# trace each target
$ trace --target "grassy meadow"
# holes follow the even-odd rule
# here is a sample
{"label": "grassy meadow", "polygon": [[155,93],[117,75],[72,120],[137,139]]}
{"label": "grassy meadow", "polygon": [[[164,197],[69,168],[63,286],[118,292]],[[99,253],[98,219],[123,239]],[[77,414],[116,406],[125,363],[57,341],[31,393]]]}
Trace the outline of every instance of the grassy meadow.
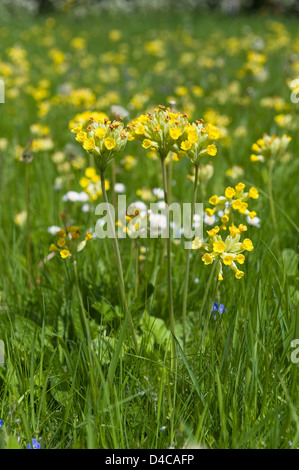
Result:
{"label": "grassy meadow", "polygon": [[[298,236],[299,113],[294,80],[299,78],[299,19],[258,16],[178,15],[90,16],[80,19],[60,14],[0,22],[0,77],[5,83],[5,103],[0,104],[0,332],[5,351],[5,361],[0,368],[0,448],[26,448],[28,444],[45,449],[165,449],[200,448],[213,449],[280,448],[299,448],[299,425],[298,362],[291,359],[293,341],[299,337]],[[216,225],[225,241],[232,225],[253,244],[235,273],[230,258],[223,259],[215,249],[205,260],[201,245],[185,251],[182,239],[172,238],[169,244],[161,238],[118,239],[127,309],[124,304],[112,240],[95,236],[96,206],[104,200],[95,160],[70,131],[76,123],[86,123],[96,112],[111,118],[116,105],[125,108],[124,126],[162,104],[187,115],[190,122],[202,119],[219,130],[216,155],[204,154],[198,167],[197,199],[207,211],[204,223],[204,240]],[[151,202],[164,201],[163,176],[158,153],[135,138],[108,164],[105,175],[108,200],[115,201],[118,194],[126,194],[127,203],[146,210]],[[194,190],[194,165],[185,151],[168,153],[165,164],[169,200],[181,204],[192,201]],[[252,195],[243,206],[222,220],[239,183]],[[76,253],[66,247],[69,232],[82,249]],[[271,143],[263,152],[263,135],[277,136],[277,148]],[[187,251],[189,251],[186,311],[183,316]],[[220,208],[211,197],[227,197],[227,204]],[[172,293],[174,323],[170,323],[170,286]],[[172,264],[169,279],[169,257]]]}

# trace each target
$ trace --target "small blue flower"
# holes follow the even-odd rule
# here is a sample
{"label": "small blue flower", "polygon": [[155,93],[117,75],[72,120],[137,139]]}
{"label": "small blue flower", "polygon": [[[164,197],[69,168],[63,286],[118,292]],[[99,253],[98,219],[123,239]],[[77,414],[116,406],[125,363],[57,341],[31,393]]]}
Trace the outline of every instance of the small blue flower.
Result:
{"label": "small blue flower", "polygon": [[4,423],[4,420],[0,420],[0,431]]}
{"label": "small blue flower", "polygon": [[40,449],[40,445],[37,440],[33,438],[32,441],[32,448],[30,444],[27,444],[27,449]]}
{"label": "small blue flower", "polygon": [[226,308],[225,308],[224,304],[218,304],[218,302],[214,302],[212,309],[212,317],[216,320],[216,314],[214,313],[213,312],[217,312],[221,315],[226,312]]}

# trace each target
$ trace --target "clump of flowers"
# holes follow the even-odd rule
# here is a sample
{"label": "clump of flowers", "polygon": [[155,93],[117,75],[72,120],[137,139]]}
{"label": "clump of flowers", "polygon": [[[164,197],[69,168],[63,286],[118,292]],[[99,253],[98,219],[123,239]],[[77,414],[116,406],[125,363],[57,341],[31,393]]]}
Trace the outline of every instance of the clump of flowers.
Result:
{"label": "clump of flowers", "polygon": [[192,124],[188,123],[185,128],[186,136],[187,138],[181,142],[180,147],[181,149],[194,165],[199,165],[202,157],[208,156],[215,156],[217,153],[217,147],[213,142],[221,137],[221,135],[217,127],[209,123],[205,128],[204,125],[204,121],[201,119]]}
{"label": "clump of flowers", "polygon": [[280,137],[274,135],[270,136],[266,134],[264,134],[263,138],[258,139],[252,146],[253,153],[250,157],[251,162],[268,162],[277,160],[284,156],[288,145],[291,140],[291,137],[287,135]]}
{"label": "clump of flowers", "polygon": [[241,214],[248,216],[252,219],[257,215],[255,211],[249,211],[247,201],[251,199],[259,199],[259,192],[255,187],[251,187],[248,191],[245,191],[245,183],[239,182],[234,188],[230,186],[226,188],[223,196],[214,195],[209,199],[209,203],[215,207],[213,209],[209,208],[205,209],[206,214],[210,217],[216,212],[221,211],[225,212],[221,218],[221,221],[223,225],[221,228],[226,229],[228,224],[232,221],[232,215],[233,209],[237,211]]}
{"label": "clump of flowers", "polygon": [[63,260],[71,256],[75,257],[76,253],[82,251],[85,247],[86,243],[93,237],[89,232],[86,232],[84,239],[80,240],[81,233],[78,226],[69,226],[64,229],[57,231],[58,240],[56,246],[53,242],[50,246],[49,251],[52,252],[58,252]]}
{"label": "clump of flowers", "polygon": [[219,234],[220,228],[217,226],[207,232],[208,236],[208,242],[204,243],[199,239],[195,239],[193,243],[193,248],[198,249],[200,248],[205,252],[201,258],[205,265],[209,265],[218,260],[217,269],[218,280],[223,280],[223,265],[228,266],[234,271],[236,279],[240,279],[244,276],[244,272],[237,267],[236,263],[240,264],[244,264],[245,260],[245,256],[241,253],[245,251],[251,252],[254,248],[252,242],[248,237],[241,241],[240,242],[241,234],[247,230],[247,226],[241,224],[237,227],[233,225],[229,227],[230,234],[223,241],[221,234]]}
{"label": "clump of flowers", "polygon": [[159,105],[154,111],[153,113],[144,114],[140,115],[137,119],[128,124],[127,128],[130,132],[129,140],[141,140],[143,148],[148,149],[155,149],[163,161],[171,150],[175,152],[180,149],[183,141],[187,140],[188,134],[187,136],[186,128],[188,124],[187,115],[185,114],[172,112],[170,108]]}
{"label": "clump of flowers", "polygon": [[96,121],[93,117],[90,117],[87,127],[83,126],[83,124],[79,123],[70,130],[76,134],[76,139],[83,147],[87,152],[94,156],[96,164],[101,172],[105,171],[107,165],[115,156],[119,152],[125,147],[129,136],[128,130],[124,129],[123,123],[118,121],[111,121],[107,118]]}

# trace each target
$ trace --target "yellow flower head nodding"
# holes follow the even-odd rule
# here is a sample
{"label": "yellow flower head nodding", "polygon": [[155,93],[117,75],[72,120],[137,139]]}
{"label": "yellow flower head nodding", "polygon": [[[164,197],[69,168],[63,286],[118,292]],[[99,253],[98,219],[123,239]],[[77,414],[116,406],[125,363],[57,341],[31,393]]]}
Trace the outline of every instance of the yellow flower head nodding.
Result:
{"label": "yellow flower head nodding", "polygon": [[213,248],[214,252],[218,253],[222,253],[224,252],[226,247],[225,248],[225,243],[222,241],[217,241],[213,243]]}
{"label": "yellow flower head nodding", "polygon": [[254,247],[251,240],[249,238],[245,238],[247,239],[244,239],[242,245],[241,245],[244,250],[248,251],[252,251],[254,248]]}
{"label": "yellow flower head nodding", "polygon": [[234,256],[230,255],[227,255],[223,256],[222,260],[225,265],[231,265],[234,260]]}
{"label": "yellow flower head nodding", "polygon": [[245,188],[245,184],[241,182],[240,182],[235,186],[235,190],[238,192],[240,192]]}
{"label": "yellow flower head nodding", "polygon": [[179,128],[172,127],[171,129],[170,127],[169,133],[172,138],[172,139],[177,140],[182,134],[182,130]]}
{"label": "yellow flower head nodding", "polygon": [[142,145],[143,148],[147,149],[151,147],[152,146],[152,142],[148,139],[144,139]]}
{"label": "yellow flower head nodding", "polygon": [[207,265],[214,263],[213,262],[213,257],[209,254],[207,253],[202,256],[202,260],[206,266]]}
{"label": "yellow flower head nodding", "polygon": [[60,254],[61,258],[65,259],[66,258],[70,255],[70,251],[66,249],[65,249],[61,251],[60,250]]}
{"label": "yellow flower head nodding", "polygon": [[89,150],[91,150],[95,148],[95,140],[92,138],[86,138],[83,143],[83,148],[88,151]]}
{"label": "yellow flower head nodding", "polygon": [[188,135],[188,141],[191,143],[196,143],[198,140],[198,136],[196,132],[189,132]]}
{"label": "yellow flower head nodding", "polygon": [[235,273],[235,275],[236,279],[240,279],[244,276],[244,272],[239,270],[238,269]]}
{"label": "yellow flower head nodding", "polygon": [[209,200],[209,203],[213,205],[217,205],[219,201],[219,200],[217,195],[212,196]]}
{"label": "yellow flower head nodding", "polygon": [[207,217],[212,217],[213,214],[214,216],[215,210],[215,209],[214,209],[209,208],[205,209],[205,213],[209,216]]}
{"label": "yellow flower head nodding", "polygon": [[55,246],[56,245],[52,243],[49,248],[49,251],[52,252],[57,252],[60,250]]}
{"label": "yellow flower head nodding", "polygon": [[93,238],[93,235],[88,232],[86,232],[85,239],[85,241],[87,241]]}
{"label": "yellow flower head nodding", "polygon": [[238,229],[234,224],[229,227],[230,235],[232,237],[233,237],[238,234],[240,233],[239,227]]}
{"label": "yellow flower head nodding", "polygon": [[192,143],[190,141],[186,140],[182,142],[181,145],[181,149],[185,151],[187,151],[192,147]]}
{"label": "yellow flower head nodding", "polygon": [[215,156],[217,153],[217,147],[213,144],[209,145],[207,147],[207,154],[211,156]]}
{"label": "yellow flower head nodding", "polygon": [[235,189],[231,187],[227,187],[225,190],[225,197],[228,199],[232,199],[236,193]]}
{"label": "yellow flower head nodding", "polygon": [[243,264],[245,260],[245,256],[242,254],[238,254],[235,259],[239,264]]}
{"label": "yellow flower head nodding", "polygon": [[94,135],[100,139],[101,139],[106,135],[107,131],[105,128],[99,127],[96,129],[95,128]]}
{"label": "yellow flower head nodding", "polygon": [[208,231],[207,232],[210,237],[212,237],[216,236],[220,229],[219,226],[215,226],[214,228]]}
{"label": "yellow flower head nodding", "polygon": [[111,137],[107,137],[104,141],[104,143],[105,147],[109,150],[111,150],[115,147],[116,143],[114,139]]}
{"label": "yellow flower head nodding", "polygon": [[239,232],[243,232],[248,230],[247,226],[243,224],[240,224],[238,228],[239,230]]}
{"label": "yellow flower head nodding", "polygon": [[226,214],[225,214],[221,217],[221,221],[223,224],[227,224],[229,221],[229,216]]}
{"label": "yellow flower head nodding", "polygon": [[257,215],[258,214],[254,211],[250,211],[248,214],[251,219],[254,219]]}
{"label": "yellow flower head nodding", "polygon": [[259,197],[259,193],[257,189],[253,187],[251,187],[248,193],[248,195],[250,198],[257,199]]}

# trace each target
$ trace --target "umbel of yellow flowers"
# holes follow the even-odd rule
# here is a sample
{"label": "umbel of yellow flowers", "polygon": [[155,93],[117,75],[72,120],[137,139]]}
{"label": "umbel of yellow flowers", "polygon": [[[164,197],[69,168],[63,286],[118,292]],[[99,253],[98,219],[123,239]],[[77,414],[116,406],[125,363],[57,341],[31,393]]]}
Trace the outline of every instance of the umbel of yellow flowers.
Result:
{"label": "umbel of yellow flowers", "polygon": [[237,267],[236,263],[243,264],[245,260],[245,256],[241,254],[245,251],[252,251],[254,248],[252,242],[249,238],[245,238],[242,242],[240,240],[242,232],[246,231],[247,227],[241,223],[238,228],[233,225],[229,227],[230,234],[223,240],[221,235],[219,234],[220,228],[217,226],[207,232],[208,236],[208,242],[204,243],[199,239],[195,239],[193,243],[193,249],[197,249],[201,248],[204,252],[202,259],[205,265],[211,264],[216,260],[218,261],[217,268],[218,280],[222,280],[223,278],[222,266],[225,265],[230,267],[234,271],[236,279],[240,279],[244,276],[244,272]]}
{"label": "umbel of yellow flowers", "polygon": [[141,140],[143,148],[147,149],[151,148],[156,150],[161,158],[164,160],[170,151],[176,152],[180,158],[187,156],[191,160],[193,164],[198,165],[201,157],[209,155],[214,157],[217,152],[217,148],[212,142],[220,137],[220,133],[215,126],[209,125],[205,129],[202,119],[193,123],[189,123],[186,114],[176,113],[169,108],[159,105],[153,113],[143,114],[133,121],[127,126],[131,134],[128,140]]}
{"label": "umbel of yellow flowers", "polygon": [[277,160],[285,154],[288,145],[291,140],[291,137],[287,135],[280,137],[274,135],[270,136],[266,134],[264,134],[263,138],[258,139],[252,146],[252,150],[256,153],[251,154],[250,159],[253,162],[269,162],[273,160]]}
{"label": "umbel of yellow flowers", "polygon": [[115,156],[118,153],[125,147],[129,136],[129,131],[124,128],[124,124],[122,122],[116,121],[111,122],[108,118],[96,121],[91,117],[86,128],[80,123],[71,129],[71,132],[76,133],[76,139],[83,147],[86,151],[94,156],[96,165],[101,172],[105,171],[107,165]]}

